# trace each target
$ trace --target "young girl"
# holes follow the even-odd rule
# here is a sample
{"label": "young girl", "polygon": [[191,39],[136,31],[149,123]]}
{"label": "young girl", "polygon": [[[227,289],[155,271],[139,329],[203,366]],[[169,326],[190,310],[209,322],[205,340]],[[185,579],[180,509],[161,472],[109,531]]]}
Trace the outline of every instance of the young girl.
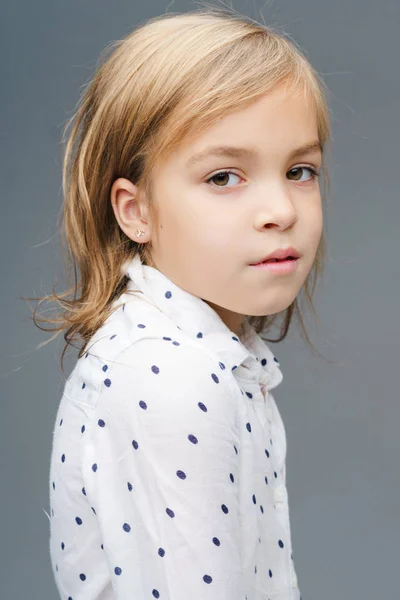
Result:
{"label": "young girl", "polygon": [[115,44],[84,93],[66,149],[63,177],[65,198],[62,231],[82,281],[73,287],[74,299],[53,295],[65,311],[56,323],[68,344],[78,335],[84,340],[74,369],[66,382],[55,425],[50,470],[50,552],[55,579],[61,598],[68,600],[301,600],[292,549],[285,467],[286,431],[271,391],[283,381],[279,362],[261,336],[282,316],[281,340],[286,336],[292,317],[299,312],[296,298],[302,288],[310,301],[310,278],[321,273],[324,258],[323,213],[319,180],[326,143],[330,138],[329,112],[322,80],[299,50],[286,37],[233,11],[218,8],[183,14],[167,14],[148,21]]}

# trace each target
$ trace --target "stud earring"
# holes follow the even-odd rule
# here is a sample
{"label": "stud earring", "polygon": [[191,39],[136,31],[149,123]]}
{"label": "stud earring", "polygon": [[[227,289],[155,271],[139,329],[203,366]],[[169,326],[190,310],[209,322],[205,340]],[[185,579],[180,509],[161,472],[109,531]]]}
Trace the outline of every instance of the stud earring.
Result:
{"label": "stud earring", "polygon": [[143,235],[144,235],[145,231],[146,230],[139,230],[139,228],[136,232],[136,236],[139,237]]}

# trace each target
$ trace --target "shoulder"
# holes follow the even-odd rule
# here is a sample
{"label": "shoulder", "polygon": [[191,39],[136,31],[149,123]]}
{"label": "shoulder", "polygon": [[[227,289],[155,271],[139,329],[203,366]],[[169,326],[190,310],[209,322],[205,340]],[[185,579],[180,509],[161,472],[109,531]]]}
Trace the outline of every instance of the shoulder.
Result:
{"label": "shoulder", "polygon": [[164,398],[174,392],[176,399],[183,398],[189,394],[216,394],[227,398],[234,393],[234,375],[219,360],[218,356],[199,342],[190,338],[164,315],[155,309],[151,310],[146,319],[140,318],[141,314],[137,302],[132,311],[125,310],[122,304],[97,332],[89,344],[87,351],[78,361],[66,385],[66,394],[77,401],[94,408],[99,401],[103,402],[104,398],[119,397],[119,402],[123,402],[123,398],[134,390],[136,394],[152,390],[154,394],[161,394]]}
{"label": "shoulder", "polygon": [[93,405],[91,420],[95,429],[99,418],[105,421],[116,436],[142,427],[151,428],[151,436],[158,435],[163,436],[168,431],[180,432],[183,426],[187,429],[211,431],[216,428],[225,428],[230,432],[236,427],[237,411],[237,397],[231,382],[231,376],[216,359],[190,342],[159,338],[141,338],[122,351],[114,362],[109,363],[106,377]]}
{"label": "shoulder", "polygon": [[108,361],[107,378],[102,388],[101,394],[106,395],[113,386],[120,393],[133,388],[142,391],[151,390],[167,395],[183,396],[188,393],[193,394],[230,394],[233,376],[218,359],[213,353],[178,332],[174,336],[170,335],[163,336],[153,335],[143,336],[124,348],[113,361]]}

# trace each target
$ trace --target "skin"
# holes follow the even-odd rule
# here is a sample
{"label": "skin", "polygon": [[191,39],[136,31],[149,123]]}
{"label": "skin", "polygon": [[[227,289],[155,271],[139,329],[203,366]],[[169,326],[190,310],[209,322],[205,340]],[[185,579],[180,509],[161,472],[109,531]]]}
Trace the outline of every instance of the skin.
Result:
{"label": "skin", "polygon": [[[208,303],[233,333],[240,334],[244,316],[260,316],[278,313],[286,309],[295,299],[312,267],[322,232],[323,222],[319,178],[313,179],[308,167],[320,171],[322,156],[320,150],[309,152],[294,159],[288,158],[292,151],[310,142],[318,140],[316,114],[311,102],[308,106],[300,94],[285,95],[282,87],[278,86],[250,106],[225,116],[189,145],[181,145],[177,151],[154,170],[154,199],[159,220],[159,230],[155,229],[142,201],[143,191],[127,179],[119,178],[112,184],[111,201],[116,219],[126,235],[137,243],[151,243],[152,264],[178,286]],[[296,270],[288,274],[279,274],[250,266],[275,250],[292,246],[301,254]],[[226,145],[256,148],[257,156],[251,159],[211,157],[192,167],[185,166],[191,156],[209,145]],[[146,230],[146,234],[137,239],[136,229]],[[217,171],[233,170],[217,177]]]}

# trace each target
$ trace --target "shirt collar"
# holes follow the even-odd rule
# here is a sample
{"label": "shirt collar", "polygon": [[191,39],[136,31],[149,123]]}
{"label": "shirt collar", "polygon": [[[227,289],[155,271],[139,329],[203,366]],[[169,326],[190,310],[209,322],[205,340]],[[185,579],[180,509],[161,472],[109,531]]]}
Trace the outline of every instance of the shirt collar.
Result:
{"label": "shirt collar", "polygon": [[139,291],[181,330],[192,339],[214,352],[226,368],[231,369],[236,379],[245,381],[249,384],[260,385],[268,390],[274,388],[282,381],[283,377],[278,361],[268,346],[251,325],[245,320],[244,333],[239,337],[227,327],[221,318],[205,301],[181,288],[156,268],[143,264],[138,253],[133,258],[122,265],[122,273],[129,278],[127,291]]}

